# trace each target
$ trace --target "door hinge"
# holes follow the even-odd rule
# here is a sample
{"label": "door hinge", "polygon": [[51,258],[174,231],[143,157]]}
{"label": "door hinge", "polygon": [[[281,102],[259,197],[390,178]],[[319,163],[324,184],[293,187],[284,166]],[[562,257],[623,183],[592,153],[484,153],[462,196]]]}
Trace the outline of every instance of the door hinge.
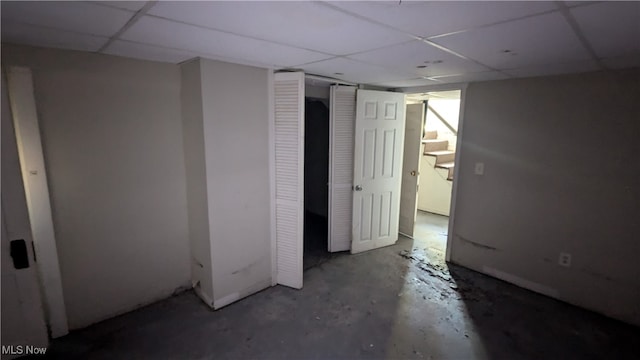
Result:
{"label": "door hinge", "polygon": [[31,241],[31,245],[33,253],[33,258],[34,262],[37,262],[37,257],[36,252],[35,245],[33,241]]}

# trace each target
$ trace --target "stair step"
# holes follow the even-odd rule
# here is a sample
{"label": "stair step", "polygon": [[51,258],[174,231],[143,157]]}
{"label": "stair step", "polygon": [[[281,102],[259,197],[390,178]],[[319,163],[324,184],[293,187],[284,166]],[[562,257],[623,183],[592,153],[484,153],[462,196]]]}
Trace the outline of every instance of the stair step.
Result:
{"label": "stair step", "polygon": [[455,164],[454,162],[448,162],[444,163],[440,163],[435,165],[435,167],[439,168],[448,169],[452,168],[456,165]]}
{"label": "stair step", "polygon": [[447,150],[448,148],[448,140],[429,139],[427,140],[422,140],[422,144],[424,144],[424,152],[436,151],[441,150]]}
{"label": "stair step", "polygon": [[437,139],[438,133],[437,135],[437,131],[433,130],[435,131],[426,131],[423,138],[424,140],[428,140]]}
{"label": "stair step", "polygon": [[448,180],[452,181],[453,179],[454,170],[455,164],[454,162],[445,162],[447,163],[443,163],[437,164],[435,166],[436,168],[440,168],[448,170],[448,174],[447,179]]}
{"label": "stair step", "polygon": [[439,150],[437,151],[433,151],[425,152],[424,155],[435,156],[436,158],[436,165],[440,165],[438,164],[453,162],[455,159],[455,151],[445,150]]}

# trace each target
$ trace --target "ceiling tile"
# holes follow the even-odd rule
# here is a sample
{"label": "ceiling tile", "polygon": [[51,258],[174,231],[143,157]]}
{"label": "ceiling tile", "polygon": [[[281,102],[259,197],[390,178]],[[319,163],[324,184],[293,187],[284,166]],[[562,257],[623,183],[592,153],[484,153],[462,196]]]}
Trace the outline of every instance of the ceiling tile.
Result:
{"label": "ceiling tile", "polygon": [[179,63],[198,56],[199,54],[186,51],[171,49],[119,40],[115,40],[105,49],[104,53],[114,55],[147,60],[174,63]]}
{"label": "ceiling tile", "polygon": [[562,15],[558,13],[552,13],[460,33],[454,34],[437,38],[432,41],[456,52],[496,69],[510,69],[555,63],[562,63],[586,60],[590,60],[589,56]]}
{"label": "ceiling tile", "polygon": [[[428,44],[422,41],[415,40],[410,42],[350,56],[349,58],[365,62],[397,69],[408,73],[412,73],[422,76],[432,76],[457,74],[467,72],[477,72],[491,70],[485,67],[446,52]],[[417,68],[417,66],[427,66],[424,68]]]}
{"label": "ceiling tile", "polygon": [[148,1],[132,1],[126,0],[128,1],[92,1],[92,2],[103,5],[127,10],[135,12],[139,11]]}
{"label": "ceiling tile", "polygon": [[344,58],[334,58],[332,59],[300,66],[307,73],[332,77],[342,80],[358,83],[381,83],[387,81],[407,79],[412,78],[411,74],[404,73],[387,69],[374,65],[367,64]]}
{"label": "ceiling tile", "polygon": [[605,2],[592,5],[573,8],[570,11],[578,23],[581,30],[594,49],[598,56],[604,58],[640,52],[640,2],[636,1],[630,1],[628,2]]}
{"label": "ceiling tile", "polygon": [[415,79],[388,81],[379,83],[371,84],[373,85],[387,87],[391,88],[412,87],[434,85],[440,84],[440,82],[435,81],[422,78],[417,78]]}
{"label": "ceiling tile", "polygon": [[131,12],[84,2],[78,2],[40,1],[36,2],[26,1],[21,2],[9,1],[1,1],[2,21],[21,22],[29,24],[82,33],[110,37],[123,27],[132,16]]}
{"label": "ceiling tile", "polygon": [[595,71],[599,69],[598,65],[593,61],[583,61],[581,62],[577,62],[557,64],[550,64],[548,65],[525,68],[509,70],[505,70],[504,72],[515,77],[526,77],[545,76],[562,74],[577,73],[592,71]]}
{"label": "ceiling tile", "polygon": [[406,35],[353,17],[313,2],[191,2],[187,3],[175,2],[159,2],[150,9],[150,14],[252,37],[336,55],[344,55],[379,48],[387,45],[404,42],[410,38]]}
{"label": "ceiling tile", "polygon": [[589,5],[602,2],[603,1],[564,1],[565,5],[569,6],[567,7],[571,7],[580,6]]}
{"label": "ceiling tile", "polygon": [[355,1],[339,1],[330,3],[331,5],[394,27],[415,35],[424,37],[438,35],[522,17],[556,9],[556,5],[552,2],[534,1],[512,1],[508,2],[494,1]]}
{"label": "ceiling tile", "polygon": [[10,43],[46,47],[76,50],[83,51],[96,51],[104,44],[108,41],[108,38],[82,34],[48,28],[39,27],[21,23],[13,23],[3,20],[2,23],[2,43]]}
{"label": "ceiling tile", "polygon": [[640,67],[640,52],[635,54],[625,55],[617,57],[609,58],[602,60],[606,67],[613,69],[620,69],[636,67]]}
{"label": "ceiling tile", "polygon": [[144,16],[124,33],[120,38],[127,40],[200,53],[232,59],[244,60],[252,63],[274,65],[279,67],[311,62],[327,58],[328,56],[319,53],[271,43],[175,22],[153,17]]}
{"label": "ceiling tile", "polygon": [[488,72],[484,72],[463,74],[454,75],[450,76],[436,77],[432,78],[442,83],[458,83],[469,82],[486,81],[507,79],[508,76],[499,72],[493,71]]}

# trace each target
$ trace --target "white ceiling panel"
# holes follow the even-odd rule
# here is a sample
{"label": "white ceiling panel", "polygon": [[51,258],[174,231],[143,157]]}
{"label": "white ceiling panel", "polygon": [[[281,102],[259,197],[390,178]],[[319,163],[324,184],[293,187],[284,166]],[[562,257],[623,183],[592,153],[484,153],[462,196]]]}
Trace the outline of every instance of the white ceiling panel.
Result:
{"label": "white ceiling panel", "polygon": [[2,21],[21,22],[29,24],[94,35],[110,37],[120,30],[132,16],[132,12],[83,2],[66,2],[52,1],[38,2],[24,1],[20,2],[10,1],[1,1]]}
{"label": "white ceiling panel", "polygon": [[510,69],[555,63],[562,63],[586,60],[591,59],[562,15],[556,12],[466,32],[454,34],[433,39],[433,42],[446,47],[465,56],[497,69]]}
{"label": "white ceiling panel", "polygon": [[433,78],[442,83],[454,83],[471,82],[482,81],[499,80],[506,79],[509,77],[502,73],[494,71],[488,72],[481,72],[477,73],[461,74],[449,76],[437,77]]}
{"label": "white ceiling panel", "polygon": [[329,3],[331,5],[394,27],[415,35],[425,37],[444,34],[456,31],[464,30],[552,10],[557,8],[554,2],[530,1],[419,1],[340,1]]}
{"label": "white ceiling panel", "polygon": [[414,79],[390,81],[372,84],[373,85],[392,88],[409,87],[425,86],[430,85],[436,85],[441,83],[439,82],[422,78],[417,78]]}
{"label": "white ceiling panel", "polygon": [[198,56],[200,55],[191,52],[165,48],[149,45],[130,42],[128,41],[116,40],[109,45],[103,53],[146,60],[175,63],[179,63]]}
{"label": "white ceiling panel", "polygon": [[82,34],[48,28],[39,27],[21,23],[13,23],[3,20],[2,23],[2,43],[10,43],[46,47],[76,50],[83,51],[96,51],[104,44],[108,41],[108,38]]}
{"label": "white ceiling panel", "polygon": [[[404,72],[413,73],[422,76],[432,76],[457,74],[467,72],[473,72],[488,71],[490,69],[446,52],[419,40],[415,40],[407,43],[392,46],[364,53],[349,56],[349,58],[365,62],[397,69]],[[416,68],[419,66],[427,66],[423,68]]]}
{"label": "white ceiling panel", "polygon": [[602,2],[603,1],[564,1],[565,5],[569,6],[567,7],[571,7],[580,6],[589,5]]}
{"label": "white ceiling panel", "polygon": [[605,2],[592,5],[573,8],[570,11],[578,23],[581,30],[592,46],[597,55],[603,58],[635,53],[640,52],[640,2],[636,1],[631,1],[627,2]]}
{"label": "white ceiling panel", "polygon": [[145,16],[124,32],[121,38],[127,40],[178,49],[183,49],[188,51],[235,59],[240,59],[254,63],[266,64],[279,67],[311,62],[328,58],[328,56],[319,53],[248,38],[157,18]]}
{"label": "white ceiling panel", "polygon": [[382,68],[375,65],[371,65],[344,58],[334,58],[332,59],[300,66],[307,73],[333,77],[342,80],[358,83],[382,83],[388,81],[416,78],[410,74],[404,73]]}
{"label": "white ceiling panel", "polygon": [[159,2],[150,9],[150,14],[239,34],[336,55],[344,55],[379,48],[387,45],[404,42],[409,39],[407,35],[349,16],[340,12],[313,2],[191,2],[187,3],[175,2]]}
{"label": "white ceiling panel", "polygon": [[515,77],[523,77],[546,76],[562,74],[576,73],[592,71],[595,71],[599,69],[598,65],[593,61],[581,61],[583,62],[578,62],[559,64],[547,64],[549,65],[509,70],[505,70],[504,72]]}
{"label": "white ceiling panel", "polygon": [[95,3],[103,5],[127,10],[135,12],[139,11],[148,1],[132,1],[126,0],[128,1],[95,1]]}
{"label": "white ceiling panel", "polygon": [[613,69],[620,69],[636,67],[640,67],[640,52],[635,54],[625,55],[617,57],[609,58],[602,60],[606,67]]}

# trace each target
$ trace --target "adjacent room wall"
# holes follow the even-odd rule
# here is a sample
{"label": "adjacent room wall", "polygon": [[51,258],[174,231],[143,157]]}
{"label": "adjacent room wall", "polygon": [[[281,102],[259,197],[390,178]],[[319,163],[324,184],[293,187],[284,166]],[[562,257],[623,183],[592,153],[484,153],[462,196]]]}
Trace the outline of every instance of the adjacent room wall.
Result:
{"label": "adjacent room wall", "polygon": [[133,309],[170,295],[177,289],[189,286],[190,277],[185,174],[181,119],[180,90],[180,70],[178,66],[81,52],[2,45],[2,66],[20,65],[32,68],[45,160],[49,182],[64,294],[70,328],[79,328]]}
{"label": "adjacent room wall", "polygon": [[[458,128],[460,105],[460,99],[430,99],[428,105],[432,108],[436,110],[456,131]],[[454,151],[456,150],[456,145],[457,137],[447,126],[442,123],[429,108],[426,115],[426,130],[436,130],[438,133],[438,139],[443,140],[448,140],[448,149]]]}
{"label": "adjacent room wall", "polygon": [[307,83],[305,86],[305,97],[324,100],[325,105],[329,106],[330,91],[330,87],[328,84],[327,86],[313,85]]}
{"label": "adjacent room wall", "polygon": [[[640,268],[637,263],[640,250],[638,217],[640,213],[640,162],[637,157],[640,152],[640,70],[633,70],[475,83],[470,84],[467,90],[463,138],[454,228],[452,258],[453,262],[640,326]],[[560,253],[572,254],[571,267],[557,265]],[[474,175],[475,162],[485,162],[484,176]]]}

